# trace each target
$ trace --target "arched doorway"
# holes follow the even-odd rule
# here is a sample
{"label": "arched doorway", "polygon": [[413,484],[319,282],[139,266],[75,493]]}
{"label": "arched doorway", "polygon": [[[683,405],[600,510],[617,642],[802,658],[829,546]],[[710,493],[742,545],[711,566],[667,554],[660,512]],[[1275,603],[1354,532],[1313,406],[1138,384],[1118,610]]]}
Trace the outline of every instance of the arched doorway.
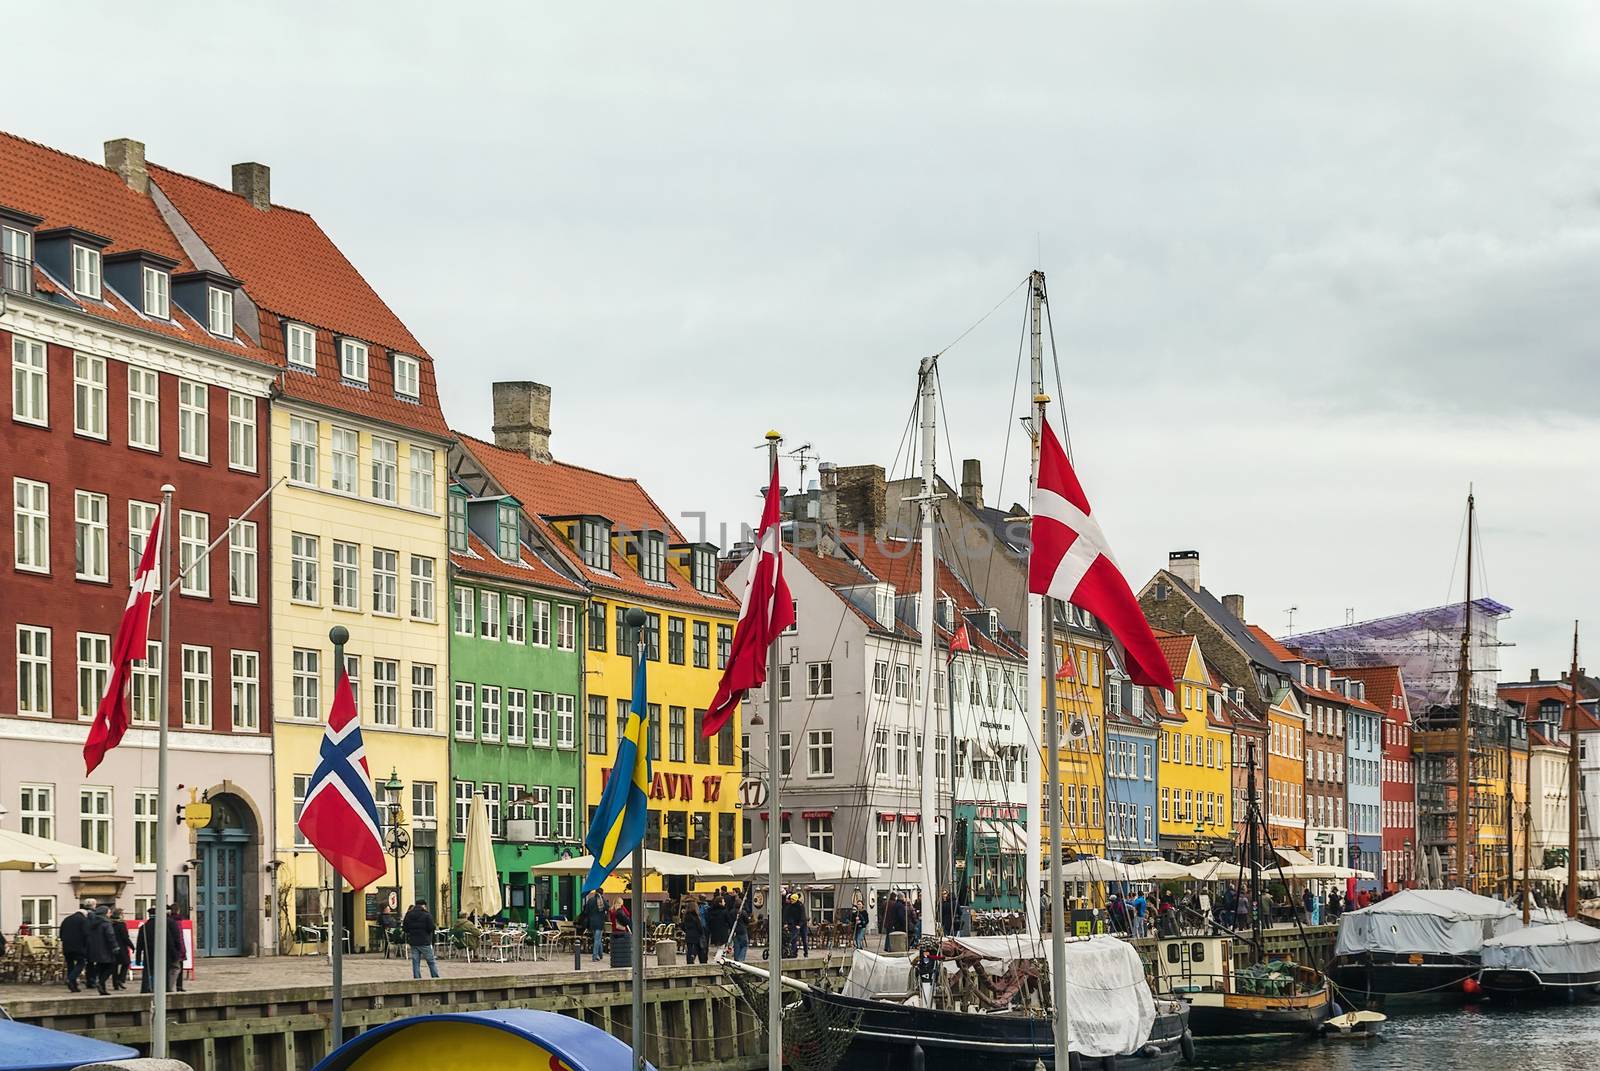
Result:
{"label": "arched doorway", "polygon": [[250,808],[242,799],[230,793],[211,795],[212,817],[208,824],[196,833],[196,849],[198,861],[194,895],[194,933],[199,954],[206,956],[234,956],[246,954],[249,937],[246,915],[250,905],[248,895],[253,885],[253,866],[256,827]]}

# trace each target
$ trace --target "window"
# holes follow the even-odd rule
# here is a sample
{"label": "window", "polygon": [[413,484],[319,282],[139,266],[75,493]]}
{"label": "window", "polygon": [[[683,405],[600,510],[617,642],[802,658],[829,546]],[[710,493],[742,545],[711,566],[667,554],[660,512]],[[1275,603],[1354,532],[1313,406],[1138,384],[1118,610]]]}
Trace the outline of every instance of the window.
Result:
{"label": "window", "polygon": [[256,522],[235,520],[230,523],[229,534],[229,578],[230,600],[235,602],[252,603],[257,602],[258,578],[258,535]]}
{"label": "window", "polygon": [[373,659],[373,724],[381,726],[398,726],[399,690],[399,664],[397,660]]}
{"label": "window", "polygon": [[557,840],[570,841],[575,838],[574,821],[575,812],[574,797],[574,789],[569,787],[556,788],[556,821],[555,836]]}
{"label": "window", "polygon": [[550,603],[536,599],[530,606],[531,614],[529,628],[529,634],[530,642],[537,646],[550,646],[551,612]]}
{"label": "window", "polygon": [[454,631],[457,635],[470,636],[474,634],[473,612],[475,599],[474,589],[463,587],[457,587],[452,590]]}
{"label": "window", "polygon": [[371,497],[379,502],[392,503],[396,502],[398,457],[398,443],[393,440],[374,437],[371,442],[372,455],[371,464]]}
{"label": "window", "polygon": [[78,718],[87,721],[93,719],[100,700],[106,691],[110,673],[110,639],[109,635],[77,633],[78,686]]}
{"label": "window", "polygon": [[833,731],[828,729],[808,731],[808,777],[833,777]]}
{"label": "window", "polygon": [[533,692],[530,697],[531,717],[530,742],[536,746],[547,747],[551,744],[551,730],[552,698],[549,692]]}
{"label": "window", "polygon": [[411,581],[410,590],[410,615],[412,619],[431,622],[435,619],[435,559],[430,557],[412,556],[410,560]]}
{"label": "window", "polygon": [[319,584],[319,540],[317,536],[299,533],[291,533],[291,600],[295,602],[316,605],[320,603]]}
{"label": "window", "polygon": [[437,828],[437,815],[436,782],[419,781],[412,784],[412,823],[414,829],[426,829],[431,830]]}
{"label": "window", "polygon": [[693,665],[697,668],[708,668],[710,663],[709,623],[702,621],[694,621],[692,631]]}
{"label": "window", "polygon": [[208,431],[208,390],[206,385],[180,379],[178,383],[179,407],[179,457],[194,460],[207,461],[209,456]]}
{"label": "window", "polygon": [[331,457],[330,482],[333,490],[348,494],[358,494],[359,447],[359,434],[354,430],[335,426],[331,430]]}
{"label": "window", "polygon": [[80,845],[85,848],[108,854],[112,853],[112,789],[86,786],[80,789]]}
{"label": "window", "polygon": [[159,402],[157,373],[129,366],[128,371],[128,403],[129,407],[128,440],[130,446],[152,450],[159,450]]}
{"label": "window", "polygon": [[20,831],[26,834],[54,840],[54,785],[22,783],[20,787]]}
{"label": "window", "polygon": [[55,896],[25,896],[20,899],[20,922],[27,925],[33,934],[44,937],[54,937],[56,933]]}
{"label": "window", "polygon": [[558,748],[570,750],[576,748],[575,696],[558,694],[554,697],[555,709],[555,743]]}
{"label": "window", "polygon": [[412,679],[411,718],[412,728],[431,731],[435,726],[435,666],[426,664],[413,664],[411,673]]}
{"label": "window", "polygon": [[257,731],[259,727],[260,684],[259,677],[259,655],[255,652],[235,650],[231,652],[231,702],[232,726],[235,731]]}
{"label": "window", "polygon": [[792,745],[791,734],[787,732],[780,732],[779,739],[780,773],[784,776],[790,776],[792,769]]}
{"label": "window", "polygon": [[145,315],[155,319],[166,320],[170,319],[170,277],[166,271],[144,265],[142,269],[142,308]]}
{"label": "window", "polygon": [[502,798],[502,786],[497,783],[486,783],[481,786],[481,791],[485,799],[489,827],[492,837],[499,839],[504,838],[504,831],[501,802]]}
{"label": "window", "polygon": [[297,417],[290,417],[290,481],[316,487],[318,482],[318,463],[319,427],[317,422]]}
{"label": "window", "polygon": [[310,328],[296,323],[285,323],[284,328],[287,360],[290,367],[315,372],[315,332]]}
{"label": "window", "polygon": [[372,609],[375,614],[390,616],[397,616],[398,557],[396,551],[374,548],[372,555],[373,589]]}
{"label": "window", "polygon": [[320,652],[314,649],[303,649],[297,648],[292,650],[292,714],[296,719],[317,720],[321,716],[320,691]]}
{"label": "window", "polygon": [[500,636],[500,596],[498,592],[485,590],[480,592],[479,605],[479,613],[480,635],[485,639],[498,640]]}
{"label": "window", "polygon": [[234,333],[234,295],[231,290],[213,286],[208,288],[208,330],[214,335],[231,338]]}
{"label": "window", "polygon": [[135,841],[134,865],[139,868],[153,867],[155,863],[156,842],[159,826],[157,814],[157,792],[148,790],[136,790],[133,794],[133,810]]}
{"label": "window", "polygon": [[692,566],[694,586],[701,592],[714,595],[718,594],[718,585],[715,549],[697,548],[693,551]]}
{"label": "window", "polygon": [[875,861],[877,866],[886,867],[891,865],[891,845],[893,830],[893,820],[880,815],[876,820],[875,841]]}
{"label": "window", "polygon": [[180,538],[179,547],[180,592],[187,595],[210,596],[209,560],[206,550],[209,539],[209,518],[207,514],[180,510],[179,517]]}
{"label": "window", "polygon": [[[432,512],[436,509],[435,496],[435,450],[416,446],[411,446],[409,450],[409,496],[410,506],[415,509]],[[514,560],[517,555],[513,554],[508,556]]]}
{"label": "window", "polygon": [[341,379],[365,386],[368,380],[368,348],[365,343],[351,339],[340,339],[339,346]]}
{"label": "window", "polygon": [[807,698],[824,698],[832,696],[832,666],[831,661],[823,661],[807,663]]}
{"label": "window", "polygon": [[0,254],[3,254],[4,273],[0,280],[0,288],[25,293],[32,293],[32,230],[4,226],[0,228]]}
{"label": "window", "polygon": [[900,822],[895,827],[896,866],[909,867],[912,861],[912,843],[910,823]]}
{"label": "window", "polygon": [[135,724],[157,724],[157,702],[159,694],[158,682],[160,662],[160,645],[151,641],[146,647],[145,660],[132,662],[131,699],[131,721]]}
{"label": "window", "polygon": [[453,834],[456,839],[466,838],[475,786],[471,782],[457,781],[454,784]]}
{"label": "window", "polygon": [[576,611],[574,606],[562,604],[557,607],[556,646],[558,650],[571,651],[575,649],[575,629]]}
{"label": "window", "polygon": [[211,649],[207,647],[184,645],[181,652],[182,692],[182,715],[184,728],[210,729],[212,723],[211,710]]}
{"label": "window", "polygon": [[470,683],[457,682],[453,689],[453,704],[454,734],[458,739],[471,740],[475,736],[475,686]]}
{"label": "window", "polygon": [[253,472],[257,469],[256,400],[250,396],[229,392],[229,467],[238,470]]}
{"label": "window", "polygon": [[686,762],[686,725],[687,711],[685,707],[673,706],[669,709],[668,761],[679,762]]}
{"label": "window", "polygon": [[888,775],[888,731],[884,729],[875,729],[873,733],[873,768],[875,773],[879,775]]}
{"label": "window", "polygon": [[396,353],[392,355],[394,386],[396,396],[410,400],[417,400],[420,396],[420,365],[416,358]]}
{"label": "window", "polygon": [[586,621],[588,650],[603,652],[607,649],[607,611],[604,602],[590,602]]}
{"label": "window", "polygon": [[49,489],[46,483],[16,477],[13,482],[14,502],[15,567],[20,570],[43,573],[49,573]]}
{"label": "window", "polygon": [[895,736],[895,772],[897,776],[904,777],[909,776],[910,772],[909,752],[910,748],[910,733],[905,731],[896,731]]}
{"label": "window", "polygon": [[46,426],[48,421],[47,372],[46,346],[40,342],[13,336],[12,343],[13,389],[13,418],[20,422]]}
{"label": "window", "polygon": [[731,651],[733,629],[731,625],[723,624],[717,624],[717,668],[721,670],[726,668]]}
{"label": "window", "polygon": [[101,254],[99,250],[84,245],[74,244],[72,248],[73,290],[80,295],[96,299],[101,298]]}
{"label": "window", "polygon": [[74,430],[79,434],[99,439],[107,438],[106,418],[107,406],[106,367],[104,358],[80,353],[74,353]]}
{"label": "window", "polygon": [[579,523],[579,533],[580,553],[584,564],[589,567],[604,571],[610,571],[610,525],[604,521],[598,520],[584,520]]}
{"label": "window", "polygon": [[873,694],[879,696],[887,696],[889,691],[889,665],[887,661],[881,660],[876,660],[873,665]]}
{"label": "window", "polygon": [[645,658],[652,661],[659,661],[661,657],[660,635],[661,631],[661,616],[657,613],[647,612],[645,624],[643,630],[643,638],[645,642]]}
{"label": "window", "polygon": [[909,667],[903,664],[895,664],[894,669],[894,698],[903,700],[909,698]]}
{"label": "window", "polygon": [[608,743],[608,715],[606,698],[602,696],[590,696],[588,700],[587,727],[587,752],[592,755],[603,755],[607,753]]}
{"label": "window", "polygon": [[108,506],[106,495],[82,491],[75,491],[75,566],[77,579],[106,582],[109,578],[108,563]]}
{"label": "window", "polygon": [[532,840],[549,840],[551,831],[550,790],[548,786],[531,786],[526,791],[528,812],[532,827]]}
{"label": "window", "polygon": [[685,663],[685,620],[677,617],[669,617],[667,622],[668,628],[668,660],[670,664],[681,665]]}
{"label": "window", "polygon": [[833,824],[831,816],[806,818],[807,844],[811,848],[831,853],[833,849]]}
{"label": "window", "polygon": [[506,689],[505,698],[506,737],[508,743],[521,744],[526,742],[527,722],[527,694],[524,689]]}
{"label": "window", "polygon": [[640,573],[644,580],[663,584],[666,580],[665,541],[664,534],[657,532],[644,532],[639,547]]}

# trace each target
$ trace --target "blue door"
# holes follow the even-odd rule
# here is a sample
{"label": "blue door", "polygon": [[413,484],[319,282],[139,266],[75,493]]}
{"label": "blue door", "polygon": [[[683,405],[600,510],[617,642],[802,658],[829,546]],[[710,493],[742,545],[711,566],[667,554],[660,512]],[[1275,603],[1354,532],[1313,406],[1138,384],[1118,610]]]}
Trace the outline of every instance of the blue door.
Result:
{"label": "blue door", "polygon": [[201,954],[208,956],[235,956],[243,953],[243,944],[241,920],[243,851],[240,845],[222,841],[201,844],[199,882],[196,899],[196,938]]}

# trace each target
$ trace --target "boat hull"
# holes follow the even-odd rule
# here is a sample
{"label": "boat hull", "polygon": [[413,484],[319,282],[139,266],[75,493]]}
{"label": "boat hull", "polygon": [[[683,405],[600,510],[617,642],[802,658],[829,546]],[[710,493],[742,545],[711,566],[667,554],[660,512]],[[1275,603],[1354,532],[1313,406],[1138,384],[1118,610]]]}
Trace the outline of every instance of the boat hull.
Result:
{"label": "boat hull", "polygon": [[1501,1000],[1532,1003],[1594,1003],[1600,1000],[1600,972],[1589,972],[1581,974],[1552,974],[1544,975],[1528,970],[1504,968],[1485,968],[1477,979],[1484,995]]}
{"label": "boat hull", "polygon": [[1464,994],[1464,984],[1478,975],[1483,968],[1477,957],[1456,957],[1398,953],[1391,955],[1365,953],[1359,956],[1336,957],[1325,972],[1345,1002],[1356,1002],[1370,1005],[1397,1002],[1442,1003],[1462,1000]]}
{"label": "boat hull", "polygon": [[[848,1067],[869,1067],[876,1071],[967,1071],[1032,1071],[1040,1061],[1050,1069],[1057,1066],[1049,1019],[995,1014],[976,1014],[909,1007],[812,990],[803,995],[804,1001],[831,1006],[831,1010],[859,1015],[859,1023],[840,1064]],[[1065,1065],[1080,1071],[1164,1071],[1184,1062],[1186,1012],[1158,1015],[1149,1041],[1136,1052],[1107,1059],[1075,1056]]]}
{"label": "boat hull", "polygon": [[1194,1037],[1212,1039],[1315,1034],[1332,1013],[1332,1002],[1327,990],[1318,993],[1286,998],[1270,998],[1241,995],[1229,995],[1214,1003],[1199,999],[1190,1004],[1189,1027]]}

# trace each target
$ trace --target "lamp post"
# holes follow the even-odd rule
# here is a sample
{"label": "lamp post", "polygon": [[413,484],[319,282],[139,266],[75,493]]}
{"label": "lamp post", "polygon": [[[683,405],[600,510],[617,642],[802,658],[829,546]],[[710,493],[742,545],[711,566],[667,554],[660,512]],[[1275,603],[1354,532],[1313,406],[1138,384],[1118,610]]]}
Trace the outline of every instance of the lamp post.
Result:
{"label": "lamp post", "polygon": [[404,786],[397,776],[397,768],[392,766],[390,777],[382,786],[386,795],[387,826],[386,849],[393,858],[396,902],[396,910],[399,910],[399,892],[403,885],[400,866],[401,860],[411,852],[411,838],[405,827],[406,817],[400,801],[400,794]]}

